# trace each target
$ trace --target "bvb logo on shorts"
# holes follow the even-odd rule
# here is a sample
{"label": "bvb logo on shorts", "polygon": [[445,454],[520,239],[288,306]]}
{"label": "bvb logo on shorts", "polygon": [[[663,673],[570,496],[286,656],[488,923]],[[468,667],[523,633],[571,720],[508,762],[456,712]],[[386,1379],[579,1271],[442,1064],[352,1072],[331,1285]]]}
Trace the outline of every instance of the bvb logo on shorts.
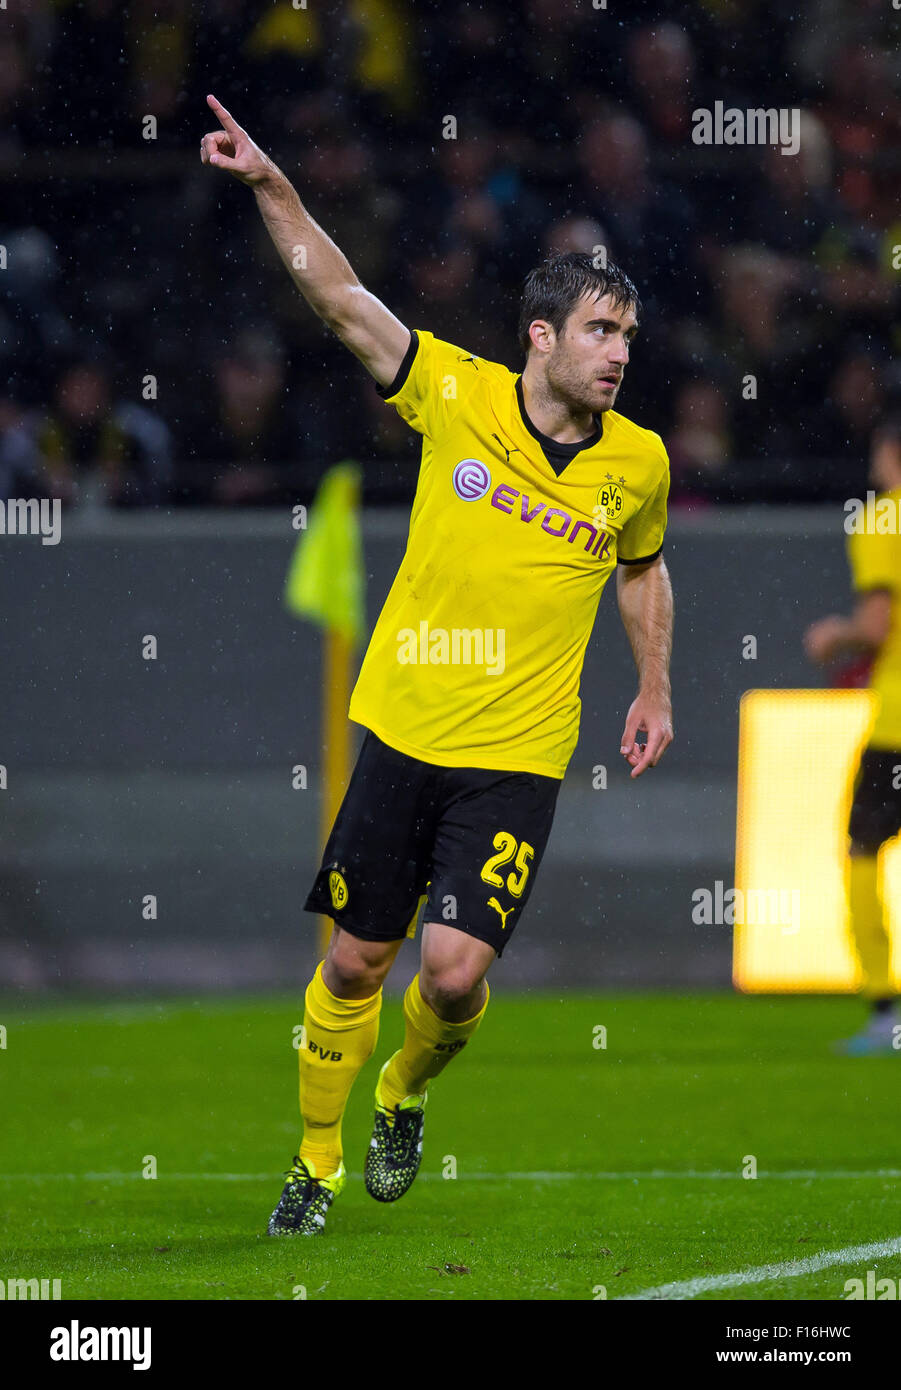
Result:
{"label": "bvb logo on shorts", "polygon": [[622,490],[617,483],[605,483],[599,488],[597,496],[597,510],[603,512],[608,519],[616,521],[620,516],[624,505],[624,498]]}
{"label": "bvb logo on shorts", "polygon": [[337,911],[346,906],[349,895],[346,882],[340,871],[334,870],[329,875],[329,883],[332,905]]}

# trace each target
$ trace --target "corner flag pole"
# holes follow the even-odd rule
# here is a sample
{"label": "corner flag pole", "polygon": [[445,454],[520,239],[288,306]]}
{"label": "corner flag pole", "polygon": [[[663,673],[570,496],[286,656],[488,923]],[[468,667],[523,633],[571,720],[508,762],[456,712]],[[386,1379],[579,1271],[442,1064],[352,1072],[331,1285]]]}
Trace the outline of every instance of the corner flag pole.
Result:
{"label": "corner flag pole", "polygon": [[[350,728],[347,717],[351,688],[353,651],[352,642],[345,633],[335,628],[327,628],[324,633],[324,646],[322,668],[322,737],[323,757],[322,790],[320,809],[320,846],[324,848],[349,780],[350,768]],[[319,959],[325,958],[334,923],[330,917],[319,916],[317,932]]]}
{"label": "corner flag pole", "polygon": [[[352,680],[354,651],[362,642],[365,630],[364,576],[360,520],[361,470],[355,462],[345,461],[329,469],[322,478],[311,508],[310,524],[300,536],[291,561],[285,589],[285,601],[290,610],[316,623],[323,632],[322,688],[321,703],[322,779],[320,810],[320,854],[324,847],[348,783],[350,770],[351,734],[347,716]],[[333,926],[332,919],[321,915],[318,920],[317,942],[320,959],[325,955]]]}

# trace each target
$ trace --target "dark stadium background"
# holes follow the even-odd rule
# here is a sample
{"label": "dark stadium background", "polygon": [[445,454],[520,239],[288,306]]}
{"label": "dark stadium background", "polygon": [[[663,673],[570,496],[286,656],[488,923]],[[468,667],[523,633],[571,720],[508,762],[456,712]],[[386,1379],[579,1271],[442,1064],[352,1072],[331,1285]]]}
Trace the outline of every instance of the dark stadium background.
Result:
{"label": "dark stadium background", "polygon": [[[4,834],[0,843],[0,981],[18,989],[300,987],[314,958],[314,919],[300,910],[318,854],[319,634],[284,611],[281,591],[294,540],[289,504],[310,502],[327,466],[348,457],[363,465],[369,623],[374,621],[401,554],[417,475],[419,444],[288,283],[246,189],[199,163],[212,91],[280,165],[362,278],[405,322],[520,369],[515,317],[521,279],[549,250],[606,246],[639,285],[645,314],[619,408],[663,436],[672,460],[671,528],[666,550],[677,599],[674,687],[676,743],[654,775],[629,784],[616,751],[634,680],[612,593],[606,594],[585,665],[582,730],[529,916],[503,966],[503,984],[729,984],[729,930],[691,925],[691,888],[733,875],[737,701],[746,687],[819,684],[800,649],[805,623],[848,601],[840,502],[867,490],[867,440],[875,416],[897,396],[900,101],[896,12],[885,0],[813,0],[798,6],[730,0],[669,6],[560,0],[452,5],[375,0],[295,11],[288,4],[21,0],[0,13],[0,243],[7,249],[0,304],[0,497],[63,496],[63,543],[2,537],[3,604],[0,625]],[[691,112],[720,100],[728,106],[801,108],[802,151],[693,144]],[[310,765],[310,791],[291,791],[290,768]],[[160,661],[140,660],[140,638],[159,637]],[[159,894],[159,920],[142,920],[143,894]],[[759,637],[756,663],[740,658],[745,633]],[[609,768],[607,791],[591,788],[596,765]],[[457,140],[441,138],[446,115],[457,118]],[[748,373],[757,377],[757,399],[741,394]]]}

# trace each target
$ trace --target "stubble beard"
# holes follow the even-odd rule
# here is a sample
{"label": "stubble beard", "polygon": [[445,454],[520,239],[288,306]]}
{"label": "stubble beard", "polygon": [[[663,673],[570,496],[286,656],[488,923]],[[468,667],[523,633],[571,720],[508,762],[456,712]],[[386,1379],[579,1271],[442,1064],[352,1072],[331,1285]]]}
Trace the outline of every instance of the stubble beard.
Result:
{"label": "stubble beard", "polygon": [[547,381],[549,389],[557,399],[563,402],[572,414],[588,413],[592,415],[600,414],[611,407],[615,398],[602,400],[598,391],[592,389],[596,386],[593,377],[587,379],[581,376],[573,364],[568,360],[562,363],[549,363],[547,369]]}

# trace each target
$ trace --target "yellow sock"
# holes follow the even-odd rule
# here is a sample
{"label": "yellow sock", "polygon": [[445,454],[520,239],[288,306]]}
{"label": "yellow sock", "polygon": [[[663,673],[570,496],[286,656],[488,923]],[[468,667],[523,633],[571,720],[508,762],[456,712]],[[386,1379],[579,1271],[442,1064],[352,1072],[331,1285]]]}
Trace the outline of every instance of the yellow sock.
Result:
{"label": "yellow sock", "polygon": [[471,1019],[457,1023],[445,1022],[436,1015],[421,996],[418,973],[406,991],[404,999],[405,1037],[403,1047],[393,1055],[382,1076],[380,1084],[381,1102],[389,1108],[399,1105],[406,1096],[424,1094],[428,1082],[440,1073],[452,1058],[458,1054],[479,1027],[488,1005],[488,992],[482,1009]]}
{"label": "yellow sock", "polygon": [[867,999],[889,998],[894,992],[890,976],[890,941],[885,926],[878,880],[878,855],[851,855],[850,860],[849,895],[852,936],[859,958],[863,975],[862,992]]}
{"label": "yellow sock", "polygon": [[328,1176],[340,1166],[343,1154],[341,1132],[343,1114],[355,1078],[375,1049],[378,1037],[382,990],[365,1000],[345,1000],[334,996],[323,981],[321,961],[305,995],[304,1032],[299,1050],[300,1106],[304,1129],[298,1156],[314,1165],[317,1177]]}

